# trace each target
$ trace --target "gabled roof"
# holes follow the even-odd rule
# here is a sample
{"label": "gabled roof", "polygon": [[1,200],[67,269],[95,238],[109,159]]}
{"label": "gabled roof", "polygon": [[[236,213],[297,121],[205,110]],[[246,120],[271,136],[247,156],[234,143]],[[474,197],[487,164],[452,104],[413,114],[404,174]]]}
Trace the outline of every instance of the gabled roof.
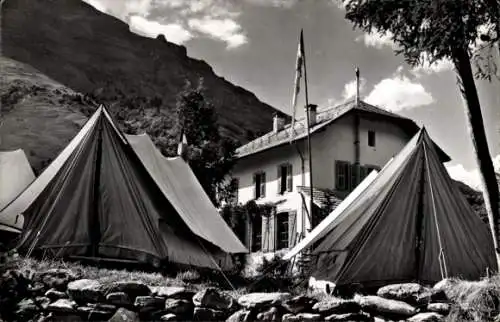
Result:
{"label": "gabled roof", "polygon": [[[317,123],[310,128],[311,136],[333,123],[336,120],[350,112],[356,111],[362,113],[369,113],[375,116],[389,118],[399,123],[408,133],[410,137],[417,133],[419,129],[418,125],[412,120],[362,101],[358,103],[354,100],[335,106],[324,109],[317,112]],[[286,124],[282,130],[275,133],[272,131],[238,148],[236,151],[237,158],[241,158],[289,143],[291,132],[291,124]],[[295,122],[294,127],[294,142],[301,140],[307,137],[306,117],[303,117]],[[445,162],[452,160],[440,149],[442,160]]]}

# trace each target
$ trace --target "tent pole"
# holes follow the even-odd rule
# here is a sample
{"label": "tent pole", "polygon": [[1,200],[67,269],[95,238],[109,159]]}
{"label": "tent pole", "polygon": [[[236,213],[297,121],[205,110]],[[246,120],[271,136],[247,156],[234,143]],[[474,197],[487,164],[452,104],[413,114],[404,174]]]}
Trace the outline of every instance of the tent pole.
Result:
{"label": "tent pole", "polygon": [[99,194],[101,169],[100,165],[102,160],[102,128],[103,124],[102,117],[99,121],[97,132],[97,147],[95,165],[96,165],[94,177],[93,198],[93,204],[92,211],[90,218],[90,227],[92,228],[90,232],[91,246],[90,252],[92,257],[98,257],[99,249],[99,242],[101,238],[100,234],[99,211]]}
{"label": "tent pole", "polygon": [[421,256],[423,240],[422,241],[423,229],[424,196],[425,174],[426,169],[425,164],[425,155],[421,156],[422,161],[420,177],[419,184],[419,197],[417,210],[416,227],[415,264],[415,276],[417,281],[420,281],[420,274]]}

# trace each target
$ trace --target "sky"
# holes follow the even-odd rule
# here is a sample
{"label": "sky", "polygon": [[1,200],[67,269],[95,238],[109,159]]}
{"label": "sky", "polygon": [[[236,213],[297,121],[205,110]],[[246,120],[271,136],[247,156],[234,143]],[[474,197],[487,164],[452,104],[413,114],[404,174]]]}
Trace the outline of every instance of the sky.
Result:
{"label": "sky", "polygon": [[[309,102],[318,105],[320,109],[338,104],[354,97],[356,91],[354,68],[359,66],[361,78],[361,99],[412,119],[420,126],[425,126],[432,138],[452,159],[447,168],[452,177],[479,189],[480,182],[466,121],[464,106],[458,87],[453,65],[447,61],[415,67],[408,66],[402,57],[395,54],[390,35],[378,34],[367,34],[353,28],[352,24],[344,18],[345,12],[336,0],[84,0],[97,9],[127,22],[133,32],[148,37],[164,34],[168,41],[185,46],[190,57],[206,60],[218,75],[255,93],[258,98],[276,108],[290,114],[299,33],[303,27],[307,71]],[[490,151],[496,169],[500,172],[500,82],[477,81]],[[303,94],[298,100],[303,107],[304,100]],[[300,108],[297,117],[304,112]]]}

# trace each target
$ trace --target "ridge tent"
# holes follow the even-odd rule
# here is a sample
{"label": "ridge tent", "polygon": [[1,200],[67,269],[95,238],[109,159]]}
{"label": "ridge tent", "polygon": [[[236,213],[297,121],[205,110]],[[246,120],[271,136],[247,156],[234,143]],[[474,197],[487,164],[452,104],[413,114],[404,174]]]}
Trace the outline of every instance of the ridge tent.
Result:
{"label": "ridge tent", "polygon": [[231,253],[248,252],[221,217],[209,199],[187,163],[181,158],[164,158],[146,135],[135,136],[122,134],[116,127],[106,109],[100,107],[63,151],[31,185],[8,206],[0,212],[0,218],[10,218],[22,214],[25,218],[25,226],[20,238],[19,249],[29,254],[33,251],[56,257],[95,258],[135,261],[156,264],[160,261],[166,261],[202,267],[230,269],[232,265]]}
{"label": "ridge tent", "polygon": [[468,279],[477,279],[497,269],[491,234],[488,228],[475,213],[452,181],[440,160],[434,143],[423,128],[410,141],[374,178],[366,178],[356,195],[340,204],[325,220],[326,224],[317,226],[311,233],[312,237],[305,242],[297,244],[284,258],[289,259],[306,248],[311,248],[311,277],[319,281],[329,281],[339,286],[357,283],[370,287],[376,287],[387,284],[414,281],[425,283],[434,283],[446,277],[460,277]]}
{"label": "ridge tent", "polygon": [[[21,148],[13,151],[0,151],[0,209],[2,209],[18,196],[35,178],[34,173],[24,152]],[[0,230],[2,233],[6,232],[13,233],[19,233],[23,224],[21,216],[9,218],[0,218]]]}

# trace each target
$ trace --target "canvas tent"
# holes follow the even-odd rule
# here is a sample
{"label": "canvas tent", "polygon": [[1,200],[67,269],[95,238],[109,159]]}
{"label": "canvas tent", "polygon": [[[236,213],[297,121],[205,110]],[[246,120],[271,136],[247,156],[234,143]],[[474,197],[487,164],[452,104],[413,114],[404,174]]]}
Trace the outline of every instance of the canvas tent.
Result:
{"label": "canvas tent", "polygon": [[239,253],[247,251],[218,213],[198,182],[188,164],[181,158],[164,158],[146,135],[126,136],[119,131],[105,109],[100,107],[71,142],[35,181],[7,207],[0,212],[0,218],[11,218],[21,213],[25,218],[25,226],[20,239],[19,249],[26,251],[43,252],[47,255],[66,257],[85,257],[157,263],[161,260],[209,268],[231,268],[231,253]]}
{"label": "canvas tent", "polygon": [[416,281],[424,283],[434,283],[447,276],[474,279],[484,276],[488,269],[493,272],[497,270],[491,235],[487,227],[473,211],[450,178],[436,151],[436,146],[423,128],[381,171],[358,191],[358,195],[340,204],[337,210],[324,220],[328,223],[315,228],[307,242],[299,244],[285,257],[289,259],[306,248],[311,249],[311,275],[315,280],[329,281],[339,286],[355,283],[376,287],[383,284]]}
{"label": "canvas tent", "polygon": [[[0,151],[0,209],[2,209],[10,202],[18,196],[35,178],[33,171],[25,154],[21,148],[13,151]],[[22,227],[22,217],[16,217],[9,218],[0,218],[0,231],[5,232],[18,233]]]}

